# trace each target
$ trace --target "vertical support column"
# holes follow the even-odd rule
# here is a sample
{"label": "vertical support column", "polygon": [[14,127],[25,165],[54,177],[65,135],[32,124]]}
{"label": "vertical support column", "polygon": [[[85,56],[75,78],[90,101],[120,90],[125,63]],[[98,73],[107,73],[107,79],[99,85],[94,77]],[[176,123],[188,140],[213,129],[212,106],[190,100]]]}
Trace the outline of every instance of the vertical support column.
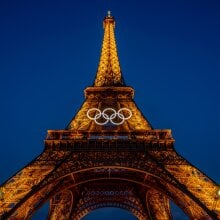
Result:
{"label": "vertical support column", "polygon": [[71,213],[73,204],[73,195],[72,191],[68,190],[66,190],[62,192],[58,194],[57,194],[51,199],[50,204],[50,210],[47,219],[50,220],[69,220],[70,218]]}
{"label": "vertical support column", "polygon": [[149,220],[156,220],[154,219],[160,220],[164,220],[164,219],[168,220],[172,220],[172,216],[170,210],[169,200],[164,195],[157,191],[153,189],[151,189],[147,192],[146,199],[146,204],[149,216]]}

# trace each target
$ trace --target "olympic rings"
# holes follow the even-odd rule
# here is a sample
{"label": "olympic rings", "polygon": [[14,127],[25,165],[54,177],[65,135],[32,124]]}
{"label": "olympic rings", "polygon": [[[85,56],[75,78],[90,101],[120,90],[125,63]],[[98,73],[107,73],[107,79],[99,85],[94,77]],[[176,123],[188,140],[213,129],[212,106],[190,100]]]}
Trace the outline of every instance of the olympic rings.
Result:
{"label": "olympic rings", "polygon": [[[111,123],[114,125],[120,125],[124,123],[124,122],[132,117],[132,113],[130,109],[126,108],[122,108],[117,111],[115,109],[111,108],[106,108],[102,111],[97,108],[92,108],[87,111],[87,116],[90,120],[94,120],[96,124],[100,125],[104,125],[110,122]],[[91,112],[95,112],[97,113],[93,116],[91,116]],[[124,112],[128,111],[127,112],[128,116],[126,116],[122,113]],[[120,122],[116,122],[117,119],[120,119]],[[101,122],[100,120],[101,118]],[[104,118],[104,122],[103,120]]]}

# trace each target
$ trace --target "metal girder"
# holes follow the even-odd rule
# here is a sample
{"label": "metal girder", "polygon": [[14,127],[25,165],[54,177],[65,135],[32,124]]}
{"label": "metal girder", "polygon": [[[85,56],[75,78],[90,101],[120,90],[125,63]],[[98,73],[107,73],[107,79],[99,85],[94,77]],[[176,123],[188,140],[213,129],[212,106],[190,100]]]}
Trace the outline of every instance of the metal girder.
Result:
{"label": "metal girder", "polygon": [[[11,207],[7,205],[11,201],[11,197],[3,197],[1,209],[2,211],[4,206],[8,208],[2,216],[2,219],[7,218],[11,215],[16,216],[20,219],[24,219],[39,208],[39,204],[47,200],[54,195],[58,188],[61,192],[68,187],[75,187],[93,180],[96,181],[103,179],[112,179],[120,181],[126,181],[139,184],[147,187],[156,189],[158,194],[162,194],[167,198],[171,199],[182,208],[190,217],[204,219],[208,216],[213,218],[217,218],[214,212],[219,212],[219,201],[216,202],[216,184],[202,174],[195,168],[188,164],[182,165],[178,165],[179,171],[175,165],[163,164],[147,152],[129,152],[109,152],[71,153],[69,152],[65,154],[65,159],[59,161],[56,166],[46,174],[37,172],[38,177],[43,180],[31,184],[25,189],[28,193],[24,194],[23,192],[13,199],[15,206]],[[13,180],[13,188],[10,181],[2,188],[16,192],[20,192],[16,190],[17,185],[23,180],[24,176],[19,173]],[[30,177],[34,170],[25,168],[23,173]],[[194,187],[196,180],[199,188]],[[152,205],[152,202],[147,202],[148,206]],[[167,207],[166,202],[164,202],[164,207]],[[179,202],[181,200],[184,205]]]}

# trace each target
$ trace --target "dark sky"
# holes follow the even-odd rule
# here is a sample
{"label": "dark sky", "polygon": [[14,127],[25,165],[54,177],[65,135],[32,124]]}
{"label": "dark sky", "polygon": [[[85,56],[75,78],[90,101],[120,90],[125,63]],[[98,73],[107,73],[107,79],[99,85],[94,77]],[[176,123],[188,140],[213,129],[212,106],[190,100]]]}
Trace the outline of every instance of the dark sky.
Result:
{"label": "dark sky", "polygon": [[[116,36],[121,66],[126,83],[136,89],[135,99],[139,107],[154,127],[159,129],[166,128],[171,128],[176,141],[175,148],[184,157],[218,183],[220,183],[219,161],[220,151],[219,137],[220,111],[220,39],[220,0],[209,1],[205,0],[156,0],[152,1],[144,0],[107,0],[103,1],[93,0],[82,1],[66,0],[61,1],[55,0],[0,0],[0,96],[1,100],[0,117],[1,124],[0,129],[1,146],[0,151],[0,182],[4,181],[42,152],[44,148],[43,141],[48,129],[64,129],[83,102],[83,89],[93,83],[99,59],[103,34],[102,19],[107,14],[107,10],[111,10],[116,20]],[[102,211],[100,219],[106,219],[112,210]],[[99,219],[97,212],[87,219]],[[132,220],[131,216],[123,219]],[[118,213],[127,213],[119,211],[114,211]]]}

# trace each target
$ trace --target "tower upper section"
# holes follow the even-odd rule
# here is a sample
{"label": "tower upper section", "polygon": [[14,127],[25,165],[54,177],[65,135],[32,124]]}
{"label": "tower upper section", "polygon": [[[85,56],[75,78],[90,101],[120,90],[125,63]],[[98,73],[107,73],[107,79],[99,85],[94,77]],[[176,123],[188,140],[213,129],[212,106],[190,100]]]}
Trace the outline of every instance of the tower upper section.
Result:
{"label": "tower upper section", "polygon": [[85,101],[75,116],[66,128],[69,130],[79,132],[100,133],[113,132],[114,134],[127,134],[133,132],[143,132],[154,129],[143,115],[136,105],[133,99],[134,97],[134,92],[133,88],[126,86],[123,80],[120,67],[117,51],[115,37],[114,35],[115,21],[109,12],[107,16],[105,17],[103,22],[104,30],[104,35],[100,59],[95,81],[92,87],[88,87],[84,90],[85,96]]}
{"label": "tower upper section", "polygon": [[94,86],[102,87],[117,86],[123,86],[124,84],[121,72],[117,50],[115,36],[114,32],[115,26],[115,21],[113,17],[111,16],[110,12],[107,13],[109,14],[105,17],[103,22],[104,34],[102,46],[100,59],[97,72],[96,77],[94,84]]}

